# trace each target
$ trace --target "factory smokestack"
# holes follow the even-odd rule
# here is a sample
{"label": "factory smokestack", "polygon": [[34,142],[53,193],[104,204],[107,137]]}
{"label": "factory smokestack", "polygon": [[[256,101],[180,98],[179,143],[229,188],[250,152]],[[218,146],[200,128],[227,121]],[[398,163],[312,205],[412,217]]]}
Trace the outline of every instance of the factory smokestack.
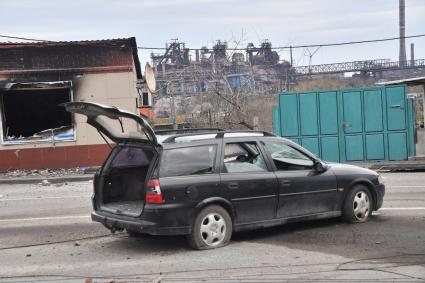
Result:
{"label": "factory smokestack", "polygon": [[399,59],[400,65],[405,65],[406,61],[406,57],[405,38],[405,0],[399,0],[399,26],[400,42],[399,55]]}

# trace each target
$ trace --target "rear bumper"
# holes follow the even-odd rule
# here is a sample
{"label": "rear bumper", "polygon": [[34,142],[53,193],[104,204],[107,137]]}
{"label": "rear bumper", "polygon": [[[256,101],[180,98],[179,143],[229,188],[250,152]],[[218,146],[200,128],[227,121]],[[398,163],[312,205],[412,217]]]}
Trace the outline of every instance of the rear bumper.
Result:
{"label": "rear bumper", "polygon": [[93,221],[102,223],[106,228],[120,230],[125,229],[141,233],[144,233],[154,235],[184,235],[188,234],[192,231],[189,226],[181,227],[160,227],[157,223],[149,221],[144,220],[139,218],[126,217],[100,211],[92,211],[91,218]]}
{"label": "rear bumper", "polygon": [[374,210],[377,210],[382,207],[384,195],[385,195],[385,186],[384,184],[380,184],[375,186],[376,192],[376,198],[377,196],[375,208]]}

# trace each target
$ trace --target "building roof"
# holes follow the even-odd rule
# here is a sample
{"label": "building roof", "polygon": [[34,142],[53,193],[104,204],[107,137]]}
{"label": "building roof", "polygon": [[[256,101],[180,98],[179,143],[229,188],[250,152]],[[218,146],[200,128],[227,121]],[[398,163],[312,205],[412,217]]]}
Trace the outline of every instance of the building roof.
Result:
{"label": "building roof", "polygon": [[380,82],[376,84],[378,85],[390,85],[405,84],[409,86],[424,85],[425,85],[425,76],[421,77],[417,77],[404,79],[390,81]]}
{"label": "building roof", "polygon": [[133,36],[129,38],[77,41],[53,41],[31,42],[20,42],[16,43],[8,42],[0,42],[0,72],[15,73],[30,71],[66,70],[70,69],[87,68],[121,67],[125,66],[132,69],[133,65],[138,78],[142,78],[142,73],[139,60],[136,40]]}
{"label": "building roof", "polygon": [[119,38],[115,39],[111,39],[91,40],[69,41],[42,41],[20,42],[0,42],[0,48],[4,48],[29,47],[27,46],[36,47],[54,46],[73,45],[100,45],[105,44],[110,46],[114,44],[118,46],[121,44],[128,42],[131,38]]}

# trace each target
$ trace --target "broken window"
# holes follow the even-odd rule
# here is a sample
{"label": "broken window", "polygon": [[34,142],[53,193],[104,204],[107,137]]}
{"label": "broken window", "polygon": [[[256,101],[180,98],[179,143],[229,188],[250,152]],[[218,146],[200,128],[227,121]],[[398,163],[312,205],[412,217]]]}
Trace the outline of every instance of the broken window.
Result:
{"label": "broken window", "polygon": [[67,112],[64,107],[58,105],[72,100],[71,82],[56,82],[54,83],[36,83],[14,84],[9,88],[0,90],[0,97],[2,116],[3,144],[10,144],[36,142],[51,142],[69,140],[74,140],[74,132],[71,112]]}

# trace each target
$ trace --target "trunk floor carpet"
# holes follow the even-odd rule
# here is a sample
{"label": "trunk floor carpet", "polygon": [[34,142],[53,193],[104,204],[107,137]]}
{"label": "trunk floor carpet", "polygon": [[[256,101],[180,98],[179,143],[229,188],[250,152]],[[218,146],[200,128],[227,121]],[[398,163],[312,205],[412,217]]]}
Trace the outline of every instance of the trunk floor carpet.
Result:
{"label": "trunk floor carpet", "polygon": [[101,209],[105,211],[111,212],[115,214],[119,214],[133,216],[138,216],[142,213],[144,204],[144,200],[138,200],[134,201],[120,201],[108,203],[101,206]]}

